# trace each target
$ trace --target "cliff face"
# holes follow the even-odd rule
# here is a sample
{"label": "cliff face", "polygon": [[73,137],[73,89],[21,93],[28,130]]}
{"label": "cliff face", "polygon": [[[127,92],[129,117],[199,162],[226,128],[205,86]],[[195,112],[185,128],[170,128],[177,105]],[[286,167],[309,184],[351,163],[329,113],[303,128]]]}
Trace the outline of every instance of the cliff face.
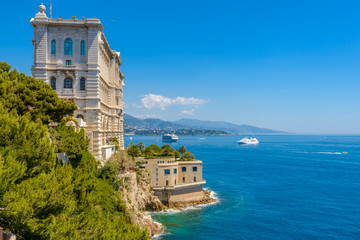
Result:
{"label": "cliff face", "polygon": [[126,173],[122,174],[118,176],[123,182],[123,183],[119,190],[123,195],[125,205],[129,210],[131,219],[134,223],[138,225],[142,228],[147,228],[148,232],[150,238],[155,235],[161,233],[163,230],[163,226],[159,223],[154,221],[145,211],[161,211],[164,207],[160,200],[156,197],[151,189],[150,184],[150,178],[147,172],[143,170],[138,170],[138,172]]}

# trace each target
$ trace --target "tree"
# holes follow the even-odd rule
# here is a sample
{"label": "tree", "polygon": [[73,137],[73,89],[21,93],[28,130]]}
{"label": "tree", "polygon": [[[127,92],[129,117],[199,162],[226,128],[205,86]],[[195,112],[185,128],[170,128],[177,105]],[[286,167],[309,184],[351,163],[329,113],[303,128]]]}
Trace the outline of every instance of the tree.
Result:
{"label": "tree", "polygon": [[191,160],[195,159],[195,157],[192,153],[188,152],[186,152],[182,155],[182,159],[185,160]]}
{"label": "tree", "polygon": [[31,119],[34,120],[39,119],[46,124],[52,121],[56,122],[60,122],[64,116],[72,115],[77,108],[75,104],[59,99],[56,92],[51,88],[49,84],[26,75],[22,73],[18,73],[16,69],[10,71],[11,66],[4,62],[0,62],[0,102],[2,103],[4,108],[11,110],[16,110],[19,115],[25,115],[26,113],[30,113]]}
{"label": "tree", "polygon": [[149,158],[152,157],[153,157],[154,153],[152,149],[147,147],[146,149],[145,147],[144,153],[145,157]]}
{"label": "tree", "polygon": [[135,145],[132,141],[128,146],[127,150],[127,154],[133,158],[134,159],[136,157],[140,156],[140,154],[141,154],[139,149],[138,149],[137,145]]}
{"label": "tree", "polygon": [[175,151],[174,154],[175,159],[176,159],[180,158],[180,154],[179,151]]}
{"label": "tree", "polygon": [[[87,142],[83,132],[76,133],[73,127],[67,127],[62,123],[55,129],[48,129],[47,122],[52,121],[60,121],[68,114],[72,115],[75,105],[58,99],[55,92],[46,84],[25,75],[14,70],[10,72],[11,67],[5,63],[0,61],[0,225],[15,233],[18,239],[42,240],[47,239],[71,239],[75,240],[86,239],[148,239],[147,233],[132,223],[129,212],[123,203],[123,199],[117,188],[119,183],[115,179],[118,167],[109,166],[103,170],[103,174],[98,174],[97,162],[87,149]],[[56,161],[56,154],[61,150],[76,158],[68,164],[64,165]]]}
{"label": "tree", "polygon": [[163,149],[162,154],[164,156],[172,156],[174,154],[175,150],[168,144],[162,146],[162,151]]}
{"label": "tree", "polygon": [[161,156],[162,154],[162,149],[158,146],[154,144],[152,144],[144,149],[146,150],[144,151],[150,152],[151,150],[152,154],[152,155]]}
{"label": "tree", "polygon": [[49,172],[55,166],[56,158],[53,145],[47,137],[48,133],[47,127],[42,125],[41,121],[37,121],[35,122],[30,120],[30,114],[26,114],[25,116],[19,116],[14,109],[9,113],[3,108],[0,102],[0,153],[3,157],[3,159],[15,159],[21,166],[23,163],[26,167],[23,177],[31,177],[43,172]]}
{"label": "tree", "polygon": [[185,146],[181,146],[178,150],[182,155],[186,152],[187,152],[187,150]]}
{"label": "tree", "polygon": [[137,146],[141,153],[142,153],[145,147],[145,146],[143,142],[139,142]]}
{"label": "tree", "polygon": [[70,159],[74,159],[78,157],[82,154],[82,152],[87,150],[88,146],[89,140],[85,139],[85,136],[84,129],[81,129],[79,133],[74,131],[74,127],[70,126],[66,126],[64,122],[62,122],[56,127],[56,131],[52,131],[52,134],[55,135],[56,142],[57,152],[61,153],[63,152],[67,153]]}

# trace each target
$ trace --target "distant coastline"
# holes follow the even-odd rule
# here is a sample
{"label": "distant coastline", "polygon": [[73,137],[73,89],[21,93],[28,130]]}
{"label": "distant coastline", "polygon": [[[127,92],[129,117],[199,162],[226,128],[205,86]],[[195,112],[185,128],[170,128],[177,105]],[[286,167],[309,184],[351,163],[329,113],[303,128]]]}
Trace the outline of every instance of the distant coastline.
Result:
{"label": "distant coastline", "polygon": [[169,133],[174,133],[177,135],[224,135],[260,135],[283,134],[290,134],[287,132],[265,128],[263,128],[247,125],[240,125],[232,123],[227,122],[205,121],[198,120],[192,119],[182,119],[172,122],[168,121],[164,121],[160,119],[151,118],[143,119],[137,118],[127,114],[124,114],[124,131],[125,135],[161,135]]}
{"label": "distant coastline", "polygon": [[124,128],[124,135],[151,135],[149,136],[158,135],[162,135],[166,134],[173,133],[177,135],[199,136],[215,136],[234,135],[232,134],[224,131],[216,130],[208,130],[188,129],[171,130],[153,129],[140,129],[128,128]]}

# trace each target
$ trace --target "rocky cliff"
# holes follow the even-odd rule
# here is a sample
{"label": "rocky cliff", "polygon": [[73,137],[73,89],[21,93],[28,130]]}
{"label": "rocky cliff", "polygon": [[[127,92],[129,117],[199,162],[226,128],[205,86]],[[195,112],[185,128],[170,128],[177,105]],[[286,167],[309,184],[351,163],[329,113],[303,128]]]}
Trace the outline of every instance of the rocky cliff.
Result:
{"label": "rocky cliff", "polygon": [[141,169],[136,172],[126,172],[117,176],[122,180],[122,184],[119,190],[123,195],[124,201],[125,204],[130,213],[130,216],[133,222],[143,228],[147,228],[148,233],[150,238],[155,235],[160,233],[163,231],[163,227],[161,223],[156,222],[144,211],[161,211],[164,207],[160,200],[155,196],[150,186],[150,178],[148,173],[144,170]]}

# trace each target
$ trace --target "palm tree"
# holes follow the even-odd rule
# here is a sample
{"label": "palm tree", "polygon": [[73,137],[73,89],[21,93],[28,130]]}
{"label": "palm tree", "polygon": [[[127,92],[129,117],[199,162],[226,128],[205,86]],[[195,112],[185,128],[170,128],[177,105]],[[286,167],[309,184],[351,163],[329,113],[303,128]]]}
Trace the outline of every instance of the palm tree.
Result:
{"label": "palm tree", "polygon": [[187,152],[187,150],[185,146],[181,146],[178,150],[181,154],[185,154],[183,153]]}

